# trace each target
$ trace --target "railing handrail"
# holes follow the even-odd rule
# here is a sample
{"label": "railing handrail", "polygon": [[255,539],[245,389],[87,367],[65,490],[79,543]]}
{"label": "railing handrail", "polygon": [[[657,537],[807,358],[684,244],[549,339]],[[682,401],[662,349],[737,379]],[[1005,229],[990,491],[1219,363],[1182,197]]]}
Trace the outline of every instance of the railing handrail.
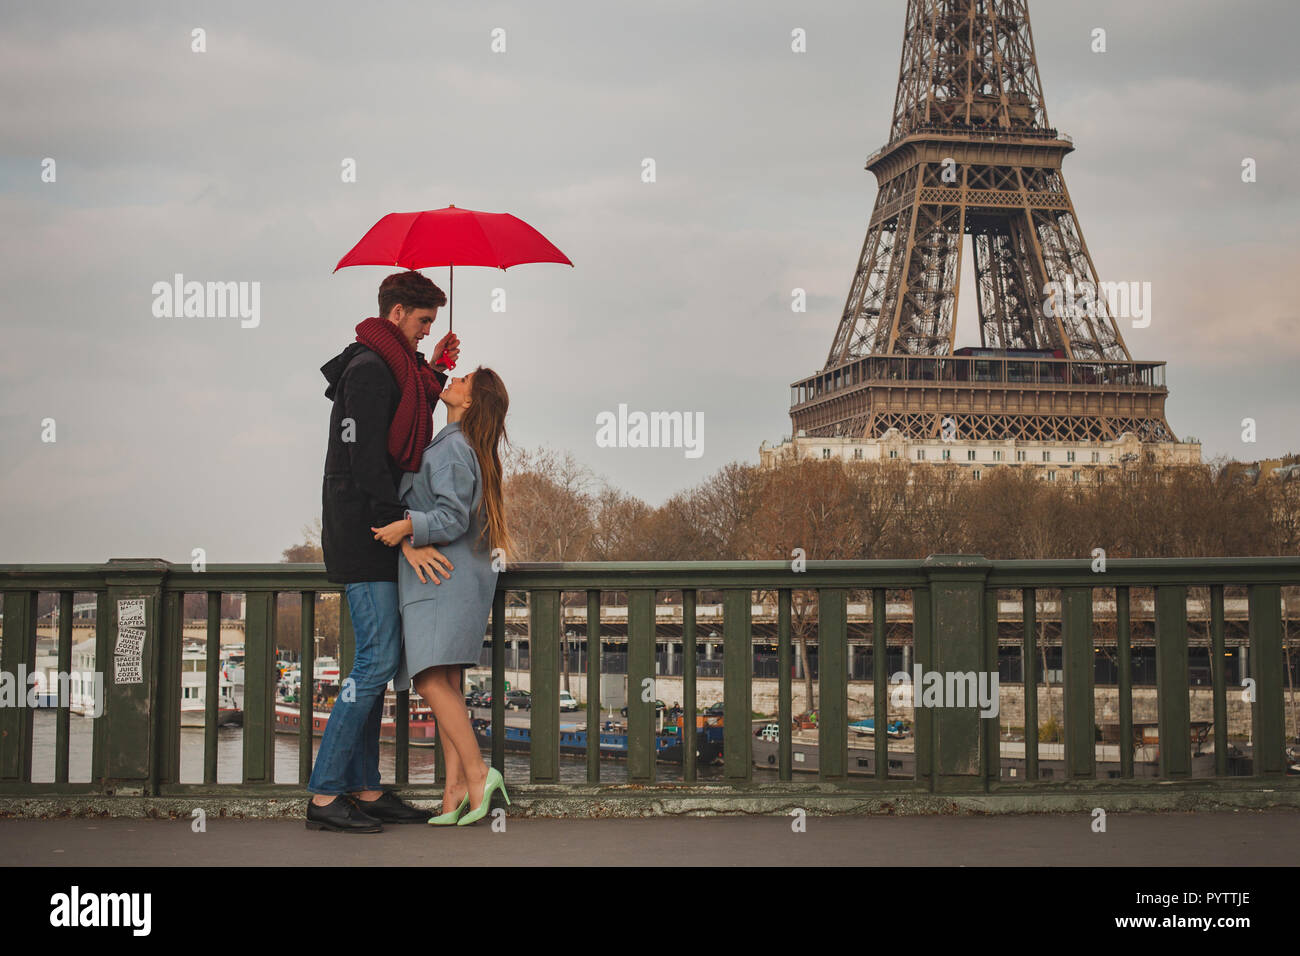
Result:
{"label": "railing handrail", "polygon": [[[747,585],[754,590],[826,587],[906,589],[925,585],[929,559],[806,560],[797,572],[787,560],[697,561],[520,562],[507,566],[498,579],[498,590],[552,589],[561,590],[626,590],[631,588],[721,590]],[[1300,556],[1264,556],[1160,558],[1107,558],[1105,573],[1093,571],[1093,559],[987,559],[977,555],[958,556],[986,569],[990,588],[1188,584],[1300,584]],[[162,575],[162,587],[168,592],[338,592],[347,586],[328,580],[322,563],[215,563],[198,572],[187,563],[158,561],[150,566]],[[0,590],[97,591],[107,587],[103,574],[120,571],[121,564],[0,564]]]}

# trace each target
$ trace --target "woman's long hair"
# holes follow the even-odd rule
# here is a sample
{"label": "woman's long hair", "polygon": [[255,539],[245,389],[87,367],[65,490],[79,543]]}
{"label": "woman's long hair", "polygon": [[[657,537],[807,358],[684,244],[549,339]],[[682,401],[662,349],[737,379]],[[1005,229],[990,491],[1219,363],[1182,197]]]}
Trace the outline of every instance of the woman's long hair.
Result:
{"label": "woman's long hair", "polygon": [[490,549],[502,548],[508,562],[513,558],[514,546],[507,527],[502,488],[503,472],[498,447],[502,440],[506,440],[505,419],[509,403],[508,394],[501,379],[492,369],[480,366],[472,372],[470,403],[460,422],[462,433],[478,458],[483,484],[480,513],[487,513],[480,536],[488,535]]}

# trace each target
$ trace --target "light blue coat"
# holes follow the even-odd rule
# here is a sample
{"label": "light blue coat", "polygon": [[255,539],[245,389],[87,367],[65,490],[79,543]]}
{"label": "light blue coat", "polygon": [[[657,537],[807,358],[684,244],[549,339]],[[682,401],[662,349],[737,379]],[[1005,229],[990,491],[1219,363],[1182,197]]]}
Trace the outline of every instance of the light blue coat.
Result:
{"label": "light blue coat", "polygon": [[449,422],[436,434],[424,452],[418,472],[404,474],[398,492],[412,522],[414,545],[433,544],[454,565],[449,578],[421,583],[411,565],[399,551],[398,585],[403,627],[403,655],[393,684],[396,690],[408,689],[411,677],[434,665],[477,665],[487,630],[498,572],[492,569],[488,536],[479,537],[486,520],[480,512],[482,485],[480,465],[458,422]]}

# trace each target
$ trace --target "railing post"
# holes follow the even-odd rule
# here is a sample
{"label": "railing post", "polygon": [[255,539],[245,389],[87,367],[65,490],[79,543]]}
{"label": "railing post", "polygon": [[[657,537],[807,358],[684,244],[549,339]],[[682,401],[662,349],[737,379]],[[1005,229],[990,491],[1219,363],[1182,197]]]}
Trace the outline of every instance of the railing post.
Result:
{"label": "railing post", "polygon": [[752,780],[752,640],[751,625],[752,595],[749,589],[727,588],[723,593],[724,775],[727,782],[747,782]]}
{"label": "railing post", "polygon": [[792,772],[792,746],[793,724],[792,701],[792,673],[793,655],[792,651],[791,588],[779,588],[778,594],[778,719],[780,727],[778,755],[778,778],[784,782],[790,781]]}
{"label": "railing post", "polygon": [[600,780],[600,732],[601,722],[600,651],[601,647],[600,626],[601,591],[591,587],[587,592],[586,633],[587,665],[587,741],[586,758],[588,783],[597,784]]}
{"label": "railing post", "polygon": [[[409,781],[409,752],[410,706],[410,690],[396,691],[395,724],[395,781],[398,786],[406,786]],[[463,698],[464,670],[461,670],[461,689]]]}
{"label": "railing post", "polygon": [[1060,590],[1061,602],[1064,736],[1065,748],[1065,776],[1067,780],[1096,779],[1095,705],[1094,695],[1095,667],[1092,627],[1092,587],[1067,587]]}
{"label": "railing post", "polygon": [[[104,689],[103,787],[109,792],[144,796],[154,773],[159,744],[155,736],[155,701],[158,697],[164,633],[161,620],[163,584],[170,565],[161,559],[112,559],[104,568],[109,616],[107,656],[96,660],[96,669],[102,673]],[[180,721],[178,712],[160,718]]]}
{"label": "railing post", "polygon": [[12,706],[0,707],[0,782],[30,782],[32,761],[33,709],[27,706],[26,696],[30,685],[18,676],[33,673],[35,662],[37,592],[26,590],[6,592],[3,597],[4,631],[2,670],[14,680],[13,692],[16,696]]}
{"label": "railing post", "polygon": [[1282,676],[1286,669],[1282,646],[1281,596],[1279,585],[1250,585],[1249,593],[1250,676],[1255,680],[1255,697],[1252,705],[1253,771],[1254,776],[1283,774],[1285,767],[1284,709]]}
{"label": "railing post", "polygon": [[[60,593],[59,615],[59,630],[57,651],[58,657],[58,674],[69,675],[71,670],[73,599],[74,595],[72,591],[64,591]],[[69,768],[70,702],[60,698],[57,702],[58,707],[56,722],[56,745],[55,756],[56,762],[55,781],[60,784],[68,784]],[[56,689],[60,689],[61,685],[56,684]]]}
{"label": "railing post", "polygon": [[[530,673],[531,695],[530,726],[531,783],[558,783],[560,778],[559,759],[559,692],[561,615],[560,592],[552,589],[532,589],[530,593]],[[506,730],[503,720],[499,733],[504,737]],[[494,724],[493,733],[495,739],[499,729]]]}
{"label": "railing post", "polygon": [[[913,685],[913,740],[916,784],[924,790],[932,790],[934,785],[935,766],[933,738],[933,725],[931,709],[920,706],[920,688]],[[911,659],[914,671],[919,665],[919,661],[932,661],[933,635],[933,623],[931,589],[927,586],[913,588],[912,654]],[[912,680],[914,673],[908,673],[908,681]],[[906,668],[907,659],[905,655],[904,664]]]}
{"label": "railing post", "polygon": [[[315,659],[315,592],[305,590],[301,595],[300,620],[300,679],[298,693],[299,731],[299,786],[305,789],[310,781],[313,761],[313,746],[315,691],[314,681]],[[216,763],[214,754],[213,765],[214,774]],[[209,627],[211,633],[212,625],[210,616]],[[215,680],[208,686],[215,687]]]}
{"label": "railing post", "polygon": [[985,612],[985,626],[983,632],[985,677],[994,709],[993,715],[980,718],[983,731],[983,745],[982,764],[986,785],[990,788],[1000,784],[1002,763],[1001,757],[1000,680],[995,691],[992,676],[999,674],[998,625],[998,590],[992,589],[984,592]]}
{"label": "railing post", "polygon": [[[491,766],[504,774],[505,740],[504,696],[505,688],[506,590],[499,587],[493,597],[492,624],[492,674],[490,682],[491,706]],[[438,752],[442,749],[441,734],[439,730]]]}
{"label": "railing post", "polygon": [[[938,672],[940,705],[930,717],[933,772],[931,787],[934,792],[985,790],[987,782],[984,764],[987,742],[977,696],[982,683],[991,688],[991,674],[997,674],[996,661],[988,661],[986,632],[985,589],[991,562],[982,556],[932,555],[925,560],[933,618],[932,639],[924,653],[919,646],[915,658],[915,673],[920,673],[922,681],[913,683],[913,702],[918,714],[934,705],[935,693],[926,672]],[[945,699],[947,687],[965,687],[963,705]],[[947,680],[949,675],[974,675],[974,681],[957,679]]]}
{"label": "railing post", "polygon": [[107,779],[107,762],[108,722],[106,713],[113,645],[113,636],[109,596],[106,590],[100,590],[96,596],[94,668],[97,674],[101,675],[102,698],[94,703],[100,710],[100,716],[92,721],[92,743],[91,780],[102,787]]}
{"label": "railing post", "polygon": [[155,720],[157,749],[149,785],[149,793],[159,793],[164,785],[180,783],[180,718],[183,644],[183,593],[165,589],[162,593],[162,624],[159,632]]}
{"label": "railing post", "polygon": [[883,588],[874,588],[872,592],[873,703],[875,779],[882,781],[888,779],[888,731],[889,727],[887,653],[887,591]]}
{"label": "railing post", "polygon": [[847,627],[847,590],[842,588],[820,588],[818,594],[818,687],[820,699],[818,709],[819,778],[824,781],[847,782],[847,670],[848,650]]}
{"label": "railing post", "polygon": [[[274,784],[274,745],[276,593],[266,591],[247,591],[246,596],[245,686],[243,704],[243,783],[248,784]],[[340,695],[348,691],[347,678],[341,669]]]}
{"label": "railing post", "polygon": [[1217,776],[1227,776],[1227,717],[1226,694],[1225,649],[1224,585],[1216,584],[1210,587],[1211,605],[1211,630],[1210,653],[1213,690],[1213,735],[1215,750],[1215,772]]}
{"label": "railing post", "polygon": [[1155,628],[1159,739],[1158,771],[1161,778],[1185,778],[1191,776],[1190,715],[1188,668],[1189,660],[1186,602],[1188,588],[1184,585],[1160,585],[1155,590]]}
{"label": "railing post", "polygon": [[[627,667],[628,678],[627,707],[627,783],[647,784],[654,782],[657,751],[657,736],[655,731],[657,688],[654,672],[655,628],[654,589],[636,588],[628,590],[627,632],[628,636]],[[649,700],[644,699],[649,689]]]}
{"label": "railing post", "polygon": [[1134,752],[1133,723],[1130,597],[1130,586],[1124,585],[1116,588],[1116,595],[1118,678],[1118,700],[1121,779],[1131,779],[1134,774],[1133,762]]}
{"label": "railing post", "polygon": [[1037,780],[1039,775],[1038,722],[1038,711],[1037,622],[1036,618],[1037,604],[1036,587],[1027,587],[1022,590],[1022,619],[1023,623],[1022,668],[1023,705],[1024,709],[1025,779],[1030,781]]}

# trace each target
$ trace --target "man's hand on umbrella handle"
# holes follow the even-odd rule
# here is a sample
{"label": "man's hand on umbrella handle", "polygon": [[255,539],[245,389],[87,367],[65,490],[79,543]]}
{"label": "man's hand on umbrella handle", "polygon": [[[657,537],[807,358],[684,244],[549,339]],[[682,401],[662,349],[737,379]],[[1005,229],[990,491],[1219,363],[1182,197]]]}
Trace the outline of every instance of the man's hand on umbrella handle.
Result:
{"label": "man's hand on umbrella handle", "polygon": [[459,340],[454,332],[448,332],[437,344],[433,350],[434,357],[433,366],[441,366],[448,369],[454,368],[459,354]]}

